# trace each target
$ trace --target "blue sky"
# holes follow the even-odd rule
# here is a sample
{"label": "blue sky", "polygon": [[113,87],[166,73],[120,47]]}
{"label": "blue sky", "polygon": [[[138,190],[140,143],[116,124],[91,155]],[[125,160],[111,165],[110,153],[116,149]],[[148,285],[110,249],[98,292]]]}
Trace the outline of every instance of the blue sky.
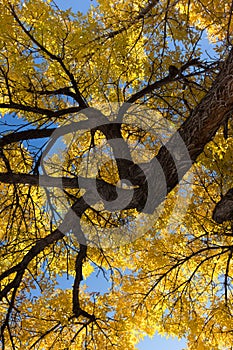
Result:
{"label": "blue sky", "polygon": [[95,0],[55,0],[55,2],[59,7],[59,8],[64,9],[73,8],[71,9],[75,12],[78,11],[82,12],[86,12],[89,8],[91,4],[96,4]]}
{"label": "blue sky", "polygon": [[[180,350],[184,349],[185,345],[185,341],[183,340],[179,341],[175,338],[171,338],[167,339],[167,338],[156,335],[151,339],[147,337],[136,346],[140,350]],[[56,4],[62,9],[72,8],[74,12],[78,11],[85,12],[87,11],[91,4],[95,4],[95,1],[87,0],[55,0]],[[95,286],[100,284],[100,279],[92,278],[85,282],[94,290]],[[63,281],[64,282],[60,281],[61,284],[64,283],[63,287],[66,287],[64,279]],[[99,291],[99,287],[98,288]]]}
{"label": "blue sky", "polygon": [[[162,337],[156,334],[153,338],[145,337],[144,340],[137,344],[137,349],[142,350],[181,350],[185,348],[185,340],[183,339],[179,341],[177,338],[171,338]],[[97,277],[95,273],[83,281],[87,288],[88,292],[97,292],[102,293],[107,292],[110,285],[106,280],[101,273]],[[65,289],[68,288],[72,288],[73,280],[71,276],[67,281],[67,277],[64,275],[63,277],[59,277],[58,280],[59,285],[57,287]]]}

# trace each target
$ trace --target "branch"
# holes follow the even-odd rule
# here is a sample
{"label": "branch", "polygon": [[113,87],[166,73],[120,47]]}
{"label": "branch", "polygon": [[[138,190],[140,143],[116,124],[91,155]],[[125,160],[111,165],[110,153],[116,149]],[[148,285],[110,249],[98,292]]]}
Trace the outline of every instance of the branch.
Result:
{"label": "branch", "polygon": [[73,288],[73,312],[76,317],[79,317],[81,313],[81,310],[79,298],[80,286],[81,282],[83,279],[82,272],[83,262],[85,261],[86,257],[87,250],[87,246],[81,244],[80,247],[80,249],[76,259],[75,268],[75,274],[76,272]]}
{"label": "branch", "polygon": [[15,11],[15,9],[13,5],[9,4],[9,7],[13,16],[20,27],[23,31],[36,46],[53,61],[55,61],[59,63],[63,70],[69,78],[73,88],[74,88],[75,92],[75,98],[77,102],[78,102],[80,107],[85,108],[89,107],[83,98],[78,88],[78,86],[74,76],[69,70],[64,63],[61,57],[58,56],[52,53],[47,49],[39,42],[37,40],[31,33],[29,29],[28,31],[17,15]]}
{"label": "branch", "polygon": [[[96,178],[87,178],[79,176],[74,178],[62,177],[53,177],[45,175],[16,174],[11,172],[0,173],[0,182],[8,184],[22,184],[34,186],[39,186],[47,188],[65,188],[74,189],[83,188],[87,191],[88,201],[90,204],[90,199],[94,204],[101,199],[105,201],[105,206],[106,210],[113,211],[124,209],[131,209],[135,208],[138,210],[142,210],[145,204],[147,197],[147,189],[146,184],[142,183],[140,187],[136,185],[134,189],[125,189],[117,187],[101,179]],[[139,184],[146,178],[143,172],[137,176],[135,174],[135,167],[140,169],[140,163],[138,167],[135,163],[132,172],[131,177],[127,178],[132,179],[132,183]],[[127,159],[125,164],[123,159],[121,163],[122,168],[128,169],[128,163]],[[117,203],[113,202],[118,198]],[[158,195],[156,199],[160,198],[159,202],[161,199]]]}
{"label": "branch", "polygon": [[32,112],[38,114],[50,116],[52,116],[54,112],[49,109],[42,108],[25,105],[17,103],[9,102],[11,103],[0,103],[0,108],[3,109],[12,109],[16,110]]}
{"label": "branch", "polygon": [[148,3],[148,5],[141,9],[140,13],[138,15],[135,19],[135,20],[143,18],[149,11],[151,11],[154,6],[159,3],[159,0],[149,0]]}
{"label": "branch", "polygon": [[[159,179],[155,176],[156,172],[156,162],[159,161],[166,179],[167,185],[167,191],[169,192],[177,185],[179,180],[189,169],[191,165],[203,151],[206,144],[211,141],[220,126],[229,115],[229,112],[233,110],[233,85],[230,83],[233,70],[233,49],[224,64],[221,71],[214,82],[212,87],[196,108],[192,112],[191,114],[178,130],[171,138],[165,146],[162,146],[157,156],[153,159],[149,165],[150,171],[148,175],[151,181],[154,197],[150,196],[151,202],[147,212],[153,212],[157,205],[165,199],[160,193],[160,186]],[[139,188],[134,191],[135,196],[133,200],[127,208],[129,208],[139,202],[140,196],[142,197],[146,194]],[[104,126],[102,130],[105,132],[107,140],[114,138],[115,132],[119,133],[119,129],[115,130]],[[94,109],[89,111],[90,115],[90,121],[80,121],[79,128],[82,122],[87,125],[93,121],[94,122],[93,127],[95,127],[94,115],[98,112]],[[185,144],[180,148],[178,141],[181,136]],[[101,114],[96,116],[97,120],[105,121]],[[188,150],[191,162],[187,161],[187,154],[186,150]],[[67,130],[75,124],[66,126]],[[177,166],[179,169],[179,178],[177,174]],[[178,158],[176,162],[174,160],[178,153]],[[64,133],[63,129],[60,133]],[[169,77],[164,79],[170,79]]]}
{"label": "branch", "polygon": [[47,128],[45,129],[34,129],[23,131],[17,132],[13,132],[3,136],[0,140],[0,147],[3,147],[7,145],[12,143],[16,143],[20,141],[23,141],[33,139],[47,138],[51,136],[56,129],[57,128]]}
{"label": "branch", "polygon": [[170,82],[174,81],[174,76],[170,76],[170,73],[169,75],[162,79],[155,82],[151,84],[150,84],[141,90],[132,95],[126,102],[127,103],[133,103],[135,102],[142,97],[156,89],[161,87],[164,85],[169,83]]}
{"label": "branch", "polygon": [[[166,179],[168,193],[177,185],[179,181],[190,168],[192,163],[196,161],[198,157],[203,151],[206,145],[212,140],[219,128],[233,110],[233,84],[231,84],[233,71],[233,48],[209,91],[192,112],[191,114],[171,138],[166,145],[161,147],[157,156],[151,161],[152,170],[157,161],[159,161]],[[158,180],[153,179],[153,170],[150,176],[155,187],[158,186]],[[158,201],[152,198],[151,208],[153,209]],[[179,141],[180,137],[184,140],[184,146]],[[179,171],[179,177],[178,179],[177,170]],[[190,158],[191,162],[189,162],[187,156]]]}
{"label": "branch", "polygon": [[[178,184],[179,180],[189,169],[192,163],[196,161],[198,157],[203,151],[206,144],[210,142],[221,125],[229,115],[229,112],[233,110],[233,87],[231,80],[233,69],[233,49],[232,49],[219,74],[215,80],[211,88],[204,98],[200,102],[198,106],[193,110],[191,114],[178,130],[171,138],[165,146],[162,146],[157,156],[151,162],[149,168],[150,168],[149,179],[151,179],[152,188],[154,191],[154,197],[150,196],[151,202],[147,212],[153,212],[157,205],[165,199],[160,193],[160,188],[159,179],[155,176],[156,172],[156,164],[159,160],[167,183],[167,192],[169,192]],[[139,200],[143,194],[140,188],[135,190],[135,197],[130,206]],[[94,121],[93,127],[95,123],[94,117],[97,110],[91,108],[89,112],[90,116],[90,122]],[[111,139],[114,135],[107,134],[112,132],[111,128],[107,129],[104,126],[104,132],[108,135],[107,139]],[[185,144],[180,146],[179,139],[181,137]],[[95,117],[102,121],[101,113]],[[187,151],[190,158],[190,163],[187,158]],[[177,166],[179,169],[179,178],[177,174]],[[81,121],[85,124],[89,121]],[[178,157],[175,163],[174,158]],[[67,128],[71,128],[68,124]],[[164,79],[170,79],[168,77]]]}
{"label": "branch", "polygon": [[229,270],[232,258],[233,252],[232,248],[229,253],[227,261],[225,274],[224,281],[225,298],[225,304],[227,307],[228,303],[228,286],[229,286],[228,282],[228,278],[230,278],[229,274]]}
{"label": "branch", "polygon": [[14,279],[4,287],[0,293],[0,301],[13,289],[17,289],[21,282],[25,271],[29,263],[39,254],[47,247],[54,243],[63,238],[65,233],[72,231],[77,237],[80,244],[87,242],[81,230],[80,222],[76,219],[80,218],[85,211],[89,206],[85,201],[83,197],[80,197],[72,206],[65,216],[63,221],[56,230],[51,233],[45,237],[39,240],[27,253],[24,257],[21,262],[13,266],[4,272],[0,276],[0,281],[4,280],[7,277],[15,273],[17,274]]}
{"label": "branch", "polygon": [[25,91],[39,95],[44,95],[48,96],[55,95],[62,95],[69,96],[75,99],[76,101],[76,94],[70,90],[70,87],[63,87],[65,88],[61,88],[54,90],[42,90],[28,89]]}
{"label": "branch", "polygon": [[128,25],[122,27],[116,30],[106,34],[101,35],[94,39],[94,41],[97,41],[103,38],[108,39],[113,38],[119,34],[123,33],[123,32],[128,30],[130,28],[135,24],[141,19],[145,19],[144,18],[148,12],[150,12],[155,5],[159,3],[159,0],[150,0],[146,6],[140,10],[139,14],[128,23]]}
{"label": "branch", "polygon": [[27,267],[31,260],[32,260],[41,252],[48,246],[64,237],[64,234],[58,229],[56,229],[56,230],[44,238],[40,239],[28,252],[24,257],[21,262],[5,271],[0,276],[0,281],[14,273],[16,273],[16,275],[14,279],[7,285],[6,285],[0,293],[0,301],[8,294],[10,290],[14,288],[18,288],[19,285],[23,277],[25,271]]}
{"label": "branch", "polygon": [[12,103],[0,103],[0,108],[5,109],[11,109],[15,110],[24,111],[30,112],[38,114],[45,115],[49,117],[53,117],[53,118],[62,116],[67,114],[76,113],[82,110],[83,108],[84,107],[77,106],[71,107],[56,111],[53,111],[49,109],[47,109],[36,107],[21,104],[10,102]]}
{"label": "branch", "polygon": [[[201,64],[201,62],[197,59],[193,59],[182,65],[179,69],[173,65],[169,66],[169,73],[165,78],[158,80],[155,82],[151,84],[149,84],[145,87],[131,96],[125,103],[133,103],[137,101],[139,99],[159,88],[171,82],[178,81],[181,79],[189,78],[203,73],[208,70],[212,69],[212,67],[205,66]],[[203,70],[186,75],[186,76],[181,74],[188,68],[192,66],[197,66],[202,68]]]}
{"label": "branch", "polygon": [[[47,114],[48,116],[55,117],[61,116],[67,114],[76,113],[82,110],[88,119],[70,123],[56,128],[32,129],[27,130],[18,132],[9,133],[3,136],[0,140],[0,147],[4,147],[6,145],[17,142],[22,141],[33,139],[45,138],[50,137],[54,133],[53,137],[54,141],[61,136],[70,133],[80,130],[95,128],[96,130],[96,125],[102,125],[103,132],[107,132],[105,125],[107,123],[107,119],[98,111],[93,108],[89,108],[84,110],[79,107],[70,107],[65,109],[59,110],[55,112],[48,110],[46,110],[49,114]],[[17,109],[21,110],[25,110],[32,111],[36,113],[43,114],[45,110],[38,110],[37,112],[37,108],[17,104]],[[15,104],[4,104],[6,108],[14,108]],[[1,103],[0,108],[2,108]]]}
{"label": "branch", "polygon": [[[86,178],[81,176],[71,178],[65,177],[54,177],[46,175],[33,175],[29,174],[19,173],[5,172],[7,173],[0,173],[0,182],[8,184],[21,184],[35,186],[58,188],[65,188],[74,189],[83,188],[87,190],[91,190],[97,188],[101,196],[107,200],[114,200],[116,197],[116,186],[113,185],[101,179],[90,178]],[[119,193],[127,193],[128,190],[119,188]]]}
{"label": "branch", "polygon": [[220,224],[222,224],[224,221],[233,220],[233,188],[231,188],[221,199],[217,204],[214,209],[212,219],[213,217],[213,220]]}

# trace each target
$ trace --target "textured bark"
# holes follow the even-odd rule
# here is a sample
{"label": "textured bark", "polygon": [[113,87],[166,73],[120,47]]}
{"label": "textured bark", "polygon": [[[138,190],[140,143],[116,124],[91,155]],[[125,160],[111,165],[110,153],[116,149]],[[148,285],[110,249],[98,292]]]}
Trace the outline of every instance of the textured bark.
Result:
{"label": "textured bark", "polygon": [[221,199],[217,204],[215,207],[213,214],[213,218],[217,223],[221,224],[225,221],[233,220],[233,188],[231,188]]}
{"label": "textured bark", "polygon": [[[86,239],[82,231],[79,220],[87,208],[98,202],[100,195],[105,201],[105,209],[110,211],[133,208],[148,213],[152,213],[185,174],[203,151],[206,144],[210,142],[221,125],[226,121],[233,109],[233,50],[232,50],[210,90],[179,129],[171,138],[166,145],[161,148],[153,160],[147,164],[137,165],[130,160],[130,152],[123,140],[119,149],[114,149],[114,140],[122,138],[120,129],[121,125],[104,123],[104,118],[93,109],[93,115],[87,115],[87,119],[78,123],[62,127],[56,131],[52,129],[22,131],[6,135],[0,140],[1,149],[8,144],[31,139],[51,137],[53,143],[61,135],[77,129],[88,127],[101,130],[113,149],[121,179],[128,179],[135,189],[119,189],[101,179],[57,178],[52,179],[47,176],[41,176],[26,174],[13,174],[7,165],[7,159],[2,156],[7,172],[0,174],[0,182],[15,184],[19,183],[39,186],[76,188],[80,187],[86,189],[85,195],[77,200],[66,214],[61,225],[46,237],[35,241],[35,245],[26,253],[22,260],[0,275],[0,282],[10,276],[12,280],[4,286],[0,293],[0,300],[9,296],[9,294],[13,289],[12,306],[18,288],[26,270],[31,261],[47,247],[62,239],[66,232],[73,231],[81,245],[77,256],[75,270],[76,274],[73,291],[73,312],[75,317],[83,316],[95,321],[94,316],[81,309],[79,298],[79,290],[82,279],[82,266],[86,258],[87,244]],[[55,117],[77,112],[83,108],[90,112],[80,94],[73,76],[69,73],[60,59],[46,51],[38,44],[52,59],[60,63],[71,80],[79,106],[58,111],[45,110],[19,104],[0,104],[0,108],[9,108],[13,110],[29,111],[35,113]],[[231,188],[217,205],[213,214],[213,219],[219,223],[233,219],[233,191]],[[170,82],[173,77],[169,76],[162,80],[150,85],[133,95],[127,102],[135,102],[162,85]],[[161,173],[165,177],[166,183],[165,187],[161,180]],[[115,203],[118,194],[120,200],[118,209]]]}
{"label": "textured bark", "polygon": [[[138,187],[134,191],[133,199],[127,206],[127,208],[136,208],[140,211],[151,213],[165,198],[166,194],[171,191],[203,151],[206,144],[210,142],[219,128],[229,116],[233,109],[233,51],[231,51],[220,72],[209,91],[199,104],[165,146],[162,146],[157,156],[149,163],[144,165],[141,174],[135,168],[134,164],[122,158],[125,152],[129,157],[129,150],[123,147],[121,151],[117,150],[118,158],[120,153],[121,159],[119,163],[119,171],[121,178],[125,177]],[[26,175],[17,174],[9,176],[1,174],[2,181],[12,183],[21,183],[38,184],[38,178]],[[98,180],[97,188],[103,198],[108,201],[114,200],[116,195],[114,186]],[[103,132],[110,143],[112,139],[120,137],[119,130],[119,124],[106,124],[97,127]],[[158,161],[161,166],[166,180],[166,193],[164,191],[158,171]],[[78,184],[76,179],[63,180],[63,186],[73,188]],[[21,132],[18,137],[15,133],[12,136],[12,142],[23,138]],[[42,132],[42,136],[48,136],[53,129]],[[3,142],[9,143],[10,135],[7,135]],[[149,195],[149,204],[144,208],[148,193]],[[149,181],[150,186],[145,185],[145,177]],[[57,186],[58,182],[54,178],[54,186]],[[125,201],[127,202],[127,191],[125,191]],[[31,135],[33,139],[36,135],[34,132]],[[89,186],[90,192],[93,188],[93,185]],[[184,143],[180,143],[180,136]]]}
{"label": "textured bark", "polygon": [[[123,147],[121,151],[117,150],[118,158],[120,153],[119,172],[122,178],[126,177],[130,181],[137,186],[142,187],[135,189],[134,199],[126,208],[133,208],[150,213],[165,199],[164,188],[161,189],[161,183],[158,173],[158,161],[161,166],[166,180],[167,193],[171,191],[203,151],[206,144],[210,142],[219,128],[229,116],[233,109],[233,51],[231,50],[229,56],[226,60],[220,72],[209,91],[167,144],[161,148],[158,154],[148,165],[144,164],[141,174],[133,168],[136,167],[127,160],[123,160],[125,152],[128,158],[130,157],[129,150]],[[2,145],[22,140],[23,136],[27,138],[47,137],[55,131],[53,129],[36,132],[35,131],[15,133],[4,136],[0,144]],[[1,180],[6,183],[9,178],[9,183],[21,183],[38,184],[38,179],[22,174],[16,174],[10,177],[1,173]],[[120,124],[102,124],[97,128],[103,132],[110,143],[112,139],[121,137],[119,131]],[[111,201],[115,199],[115,190],[113,186],[99,180],[97,188],[103,198]],[[63,186],[73,188],[78,184],[76,179],[63,180]],[[97,111],[93,110],[93,114],[88,119],[88,123],[92,124],[93,119],[95,123],[97,118],[102,123]],[[139,97],[153,90],[153,85],[137,93]],[[143,208],[147,196],[147,190],[149,191],[150,199],[149,207]],[[87,121],[83,121],[76,124],[80,128],[87,126]],[[145,186],[145,177],[149,180],[150,187]],[[69,131],[69,125],[63,129],[64,133]],[[183,140],[183,144],[179,143],[180,136]],[[57,186],[57,182],[55,178],[53,186]],[[58,135],[62,135],[62,130],[58,131]],[[128,195],[126,194],[126,203]],[[191,161],[186,156],[190,157]]]}
{"label": "textured bark", "polygon": [[[172,137],[166,145],[161,148],[156,158],[162,166],[167,183],[168,192],[172,190],[177,184],[179,180],[189,169],[192,163],[196,161],[199,155],[203,152],[205,145],[211,141],[219,128],[225,121],[233,111],[233,51],[232,49],[223,66],[221,71],[215,80],[211,88],[204,98],[200,102],[187,119],[178,130],[176,134]],[[187,154],[184,147],[178,142],[178,135],[181,136],[188,151],[191,163],[187,161]],[[153,209],[158,203],[158,199],[153,202],[150,209]],[[160,189],[156,183],[158,180],[154,179],[154,188]],[[179,177],[177,173],[177,168],[179,168]],[[150,176],[153,176],[153,166],[152,167],[152,172]],[[176,157],[176,163],[173,161]],[[152,161],[152,166],[154,162]]]}
{"label": "textured bark", "polygon": [[192,161],[195,161],[202,151],[207,143],[210,142],[219,128],[229,116],[229,114],[233,112],[233,51],[232,49],[221,70],[221,71],[215,80],[210,90],[193,111],[189,118],[184,123],[179,130],[179,132],[187,147]]}

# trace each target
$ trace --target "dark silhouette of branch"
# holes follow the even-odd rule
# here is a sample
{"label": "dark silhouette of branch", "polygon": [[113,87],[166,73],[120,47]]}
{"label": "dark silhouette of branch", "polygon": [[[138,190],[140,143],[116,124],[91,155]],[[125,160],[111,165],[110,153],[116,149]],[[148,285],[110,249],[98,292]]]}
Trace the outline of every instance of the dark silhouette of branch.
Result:
{"label": "dark silhouette of branch", "polygon": [[213,221],[214,219],[217,223],[221,224],[226,221],[233,220],[233,188],[232,188],[227,191],[227,192],[221,199],[217,204],[214,209],[213,214]]}
{"label": "dark silhouette of branch", "polygon": [[15,9],[13,5],[9,4],[9,7],[13,16],[20,27],[28,37],[43,53],[47,55],[50,59],[59,63],[63,70],[69,78],[75,93],[73,96],[78,103],[79,103],[79,107],[83,108],[87,108],[88,106],[87,102],[85,101],[80,92],[76,81],[74,76],[71,72],[66,66],[61,57],[58,56],[52,53],[38,41],[24,25],[17,15]]}
{"label": "dark silhouette of branch", "polygon": [[46,115],[46,116],[55,118],[60,117],[64,115],[75,113],[76,113],[82,110],[84,108],[82,107],[76,106],[63,109],[55,111],[53,111],[49,109],[45,109],[17,103],[10,102],[12,103],[0,103],[0,108],[6,109],[10,109],[13,111],[21,111],[32,112],[36,114]]}
{"label": "dark silhouette of branch", "polygon": [[109,39],[113,38],[118,35],[126,31],[134,25],[140,20],[145,18],[145,17],[159,2],[159,0],[149,0],[147,5],[141,9],[138,15],[136,16],[130,21],[116,30],[112,31],[109,32],[102,35],[99,35],[96,39],[95,37],[94,41],[98,41],[102,39]]}

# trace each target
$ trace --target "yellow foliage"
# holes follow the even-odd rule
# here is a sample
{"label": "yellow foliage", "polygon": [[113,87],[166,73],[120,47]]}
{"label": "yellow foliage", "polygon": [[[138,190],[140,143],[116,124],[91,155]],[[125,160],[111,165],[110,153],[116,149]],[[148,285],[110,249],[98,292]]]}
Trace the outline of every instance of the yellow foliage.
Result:
{"label": "yellow foliage", "polygon": [[[212,219],[213,210],[220,197],[232,187],[233,143],[232,126],[229,119],[228,138],[220,128],[192,168],[193,178],[185,177],[182,184],[167,195],[161,215],[150,220],[148,226],[136,208],[112,212],[105,210],[103,200],[86,206],[85,213],[77,215],[79,201],[88,188],[50,189],[38,186],[38,174],[75,179],[79,176],[94,182],[96,178],[120,189],[124,189],[109,141],[103,131],[82,129],[68,132],[59,139],[52,134],[49,146],[45,147],[45,136],[37,140],[37,135],[28,140],[20,140],[1,146],[0,175],[8,174],[8,181],[0,183],[0,249],[1,291],[7,291],[0,307],[0,316],[6,349],[83,349],[96,350],[120,348],[134,350],[137,343],[146,335],[152,336],[156,333],[187,338],[187,349],[228,350],[233,344],[232,291],[233,268],[232,263],[232,225],[228,221],[218,226]],[[216,52],[225,53],[226,45],[232,38],[231,2],[182,0],[175,1],[101,0],[86,13],[59,10],[53,1],[35,0],[2,0],[0,6],[0,106],[2,134],[14,137],[18,133],[66,126],[66,121],[92,122],[81,105],[99,108],[103,113],[101,121],[115,121],[116,112],[123,103],[143,89],[155,84],[156,88],[137,98],[138,105],[145,104],[150,113],[130,110],[121,124],[121,135],[130,150],[133,161],[140,164],[151,160],[170,136],[170,124],[176,130],[193,111],[210,87],[220,68],[216,62],[206,63],[205,48],[199,40],[203,31],[207,33]],[[76,227],[68,227],[66,236],[59,235],[62,220],[72,204],[76,211]],[[76,239],[81,227],[90,246],[80,265],[79,259],[84,244]],[[97,272],[99,284],[94,292],[83,287],[82,280],[93,277]],[[12,181],[13,174],[30,175],[35,183],[19,183]],[[66,275],[70,277],[70,287],[63,290],[57,281]],[[80,315],[72,308],[77,290],[80,298],[76,299]],[[172,80],[170,66],[175,66],[178,72]],[[52,143],[59,140],[58,147],[52,152]],[[55,232],[59,237],[50,243],[51,235]],[[101,290],[106,282],[109,287]],[[45,149],[48,155],[42,159]],[[36,254],[30,261],[31,252]]]}

